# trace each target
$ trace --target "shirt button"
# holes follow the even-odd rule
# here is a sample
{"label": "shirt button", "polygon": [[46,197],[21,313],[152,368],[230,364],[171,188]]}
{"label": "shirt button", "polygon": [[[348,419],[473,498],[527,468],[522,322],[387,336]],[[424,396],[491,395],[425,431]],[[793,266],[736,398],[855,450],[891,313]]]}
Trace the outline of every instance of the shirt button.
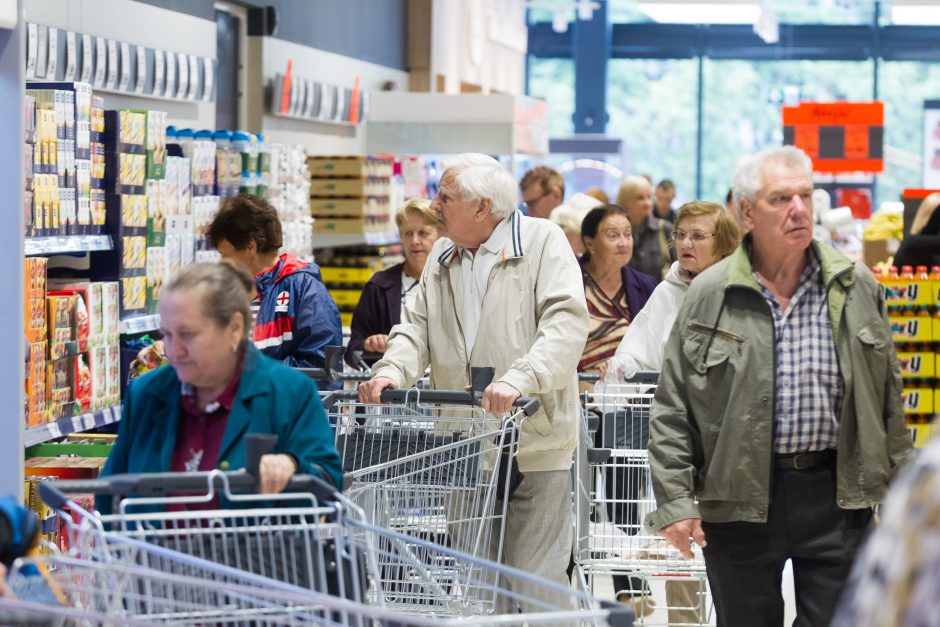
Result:
{"label": "shirt button", "polygon": [[766,404],[769,400],[767,396],[765,396],[761,398],[761,401]]}
{"label": "shirt button", "polygon": [[224,460],[220,462],[219,467],[221,470],[225,471],[229,470],[230,466],[229,462],[226,460]]}

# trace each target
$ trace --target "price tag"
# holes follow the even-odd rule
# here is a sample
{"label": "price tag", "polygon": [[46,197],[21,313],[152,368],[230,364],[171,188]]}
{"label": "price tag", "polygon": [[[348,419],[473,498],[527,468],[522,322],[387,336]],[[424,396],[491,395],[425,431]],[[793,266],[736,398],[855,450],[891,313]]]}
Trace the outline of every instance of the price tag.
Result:
{"label": "price tag", "polygon": [[117,41],[112,40],[107,40],[107,78],[105,88],[112,90],[116,89],[117,85],[118,74],[119,66]]}
{"label": "price tag", "polygon": [[806,154],[812,158],[817,158],[819,153],[819,134],[818,127],[807,125],[799,125],[795,127],[794,138],[795,145],[803,150]]}
{"label": "price tag", "polygon": [[35,72],[36,77],[45,79],[48,60],[48,27],[40,25],[38,28],[38,40],[37,56]]}
{"label": "price tag", "polygon": [[189,81],[186,98],[190,100],[195,100],[199,82],[199,66],[197,57],[194,55],[188,55],[188,67]]}
{"label": "price tag", "polygon": [[165,60],[164,51],[158,49],[154,51],[154,83],[152,93],[155,95],[159,96],[163,94],[165,71]]}
{"label": "price tag", "polygon": [[205,103],[212,99],[214,87],[214,69],[213,60],[207,57],[203,59],[203,75],[204,73],[202,99]]}
{"label": "price tag", "polygon": [[72,31],[67,31],[66,36],[66,67],[64,77],[65,82],[71,82],[75,80],[75,76],[77,65],[77,57],[76,59],[77,50],[76,33]]}
{"label": "price tag", "polygon": [[134,91],[139,94],[143,92],[146,83],[147,73],[146,50],[143,46],[136,46],[136,78]]}
{"label": "price tag", "polygon": [[120,55],[121,59],[120,66],[121,69],[120,74],[119,91],[126,91],[129,85],[130,81],[131,53],[129,44],[123,41],[120,45]]}
{"label": "price tag", "polygon": [[87,83],[92,82],[93,56],[92,41],[90,35],[82,34],[82,68],[80,77],[80,81]]}
{"label": "price tag", "polygon": [[177,53],[176,63],[178,69],[177,86],[175,96],[178,99],[182,99],[186,97],[189,81],[189,67],[186,55],[182,53]]}
{"label": "price tag", "polygon": [[37,52],[38,46],[38,26],[33,23],[28,23],[27,28],[27,52],[26,79],[34,79],[36,75]]}
{"label": "price tag", "polygon": [[870,156],[869,127],[862,125],[848,125],[844,127],[844,157],[848,159],[868,159]]}
{"label": "price tag", "polygon": [[106,54],[106,47],[105,40],[100,37],[95,37],[95,61],[94,80],[93,85],[96,89],[104,87],[105,79],[105,74],[107,65]]}
{"label": "price tag", "polygon": [[50,27],[48,30],[48,62],[46,70],[46,76],[48,80],[56,81],[58,51],[58,29]]}
{"label": "price tag", "polygon": [[171,98],[175,96],[176,90],[176,80],[177,76],[176,63],[176,56],[173,52],[167,51],[166,54],[166,78],[164,96]]}

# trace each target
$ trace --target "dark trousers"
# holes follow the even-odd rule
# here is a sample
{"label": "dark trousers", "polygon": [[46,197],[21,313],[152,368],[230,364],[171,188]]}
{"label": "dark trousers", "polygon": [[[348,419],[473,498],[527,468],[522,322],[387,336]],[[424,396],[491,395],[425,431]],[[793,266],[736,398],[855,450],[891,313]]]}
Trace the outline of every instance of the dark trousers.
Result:
{"label": "dark trousers", "polygon": [[871,518],[871,510],[842,510],[835,503],[835,461],[831,461],[807,470],[773,469],[772,496],[767,523],[703,523],[707,546],[703,550],[719,627],[781,627],[784,619],[784,605],[781,592],[782,572],[787,559],[792,559],[797,615],[794,627],[821,627],[829,625],[858,547]]}

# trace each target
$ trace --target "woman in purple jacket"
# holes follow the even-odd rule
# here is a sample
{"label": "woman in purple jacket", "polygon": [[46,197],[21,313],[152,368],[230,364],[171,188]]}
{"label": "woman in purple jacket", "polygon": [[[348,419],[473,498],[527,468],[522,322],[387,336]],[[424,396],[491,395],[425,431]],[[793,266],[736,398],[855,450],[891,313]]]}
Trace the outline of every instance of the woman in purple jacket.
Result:
{"label": "woman in purple jacket", "polygon": [[402,310],[412,301],[429,253],[439,236],[438,216],[430,207],[430,200],[413,198],[406,201],[396,213],[396,223],[398,227],[406,261],[375,274],[365,286],[353,314],[350,338],[345,355],[346,362],[353,366],[357,366],[353,359],[356,352],[384,353],[387,346],[387,337],[392,327],[400,322]]}

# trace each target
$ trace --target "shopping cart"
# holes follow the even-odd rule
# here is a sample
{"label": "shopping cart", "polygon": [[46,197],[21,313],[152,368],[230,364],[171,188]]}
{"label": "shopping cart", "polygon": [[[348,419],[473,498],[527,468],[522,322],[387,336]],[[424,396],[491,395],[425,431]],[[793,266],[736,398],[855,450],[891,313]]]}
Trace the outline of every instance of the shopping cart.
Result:
{"label": "shopping cart", "polygon": [[337,447],[343,458],[347,497],[361,507],[376,524],[489,559],[501,561],[506,504],[517,477],[514,467],[522,422],[538,408],[538,400],[527,398],[517,399],[515,412],[502,419],[486,413],[480,406],[482,391],[492,378],[493,368],[475,369],[470,393],[414,389],[382,391],[381,404],[362,404],[353,393],[326,398],[337,429]]}
{"label": "shopping cart", "polygon": [[[279,495],[290,502],[305,497],[311,504],[242,515],[265,517],[268,524],[250,530],[229,528],[236,524],[226,511],[129,514],[136,504],[155,505],[157,497],[121,499],[120,516],[109,517],[119,530],[105,531],[108,520],[82,511],[64,497],[63,491],[94,489],[114,493],[126,488],[148,491],[189,491],[193,481],[204,481],[211,493],[218,485],[227,500],[271,497],[235,494],[234,486],[246,484],[247,473],[212,472],[188,475],[127,475],[92,481],[65,481],[41,486],[42,497],[59,511],[72,510],[78,517],[65,516],[73,538],[71,555],[48,555],[31,562],[20,562],[10,582],[19,600],[0,602],[0,612],[6,608],[95,621],[100,616],[119,624],[137,623],[290,625],[329,624],[445,624],[460,616],[459,624],[528,624],[631,625],[632,613],[617,604],[599,603],[589,595],[500,565],[367,523],[355,505],[333,492],[329,502],[319,497],[330,488],[313,478],[298,478],[311,484],[318,493]],[[294,549],[311,551],[306,558],[295,554],[271,556],[288,561],[319,562],[309,588],[246,571],[229,563],[220,563],[183,553],[188,548],[206,544],[181,542],[175,551],[167,547],[160,526],[169,522],[175,538],[200,533],[215,534],[219,542],[243,532],[246,540],[267,549],[270,538],[303,530],[308,541]],[[322,585],[331,571],[338,581],[358,581],[364,573],[363,587],[352,586],[346,599],[332,594]],[[24,574],[22,567],[40,565],[48,574],[38,578]],[[43,586],[52,590],[42,603],[33,592]],[[286,520],[305,519],[302,527],[283,529]],[[332,544],[336,559],[330,559],[317,545]],[[165,505],[184,497],[163,497]],[[211,556],[224,558],[232,554],[222,551]],[[505,580],[512,581],[512,592],[504,588]],[[188,517],[190,525],[181,527],[182,516]]]}
{"label": "shopping cart", "polygon": [[637,624],[698,626],[709,624],[713,612],[708,592],[704,560],[699,547],[694,547],[693,560],[686,560],[664,539],[645,530],[643,520],[656,506],[652,490],[647,450],[650,412],[658,377],[657,373],[638,373],[628,381],[615,383],[597,381],[593,390],[584,394],[585,417],[580,430],[581,444],[577,458],[576,535],[575,560],[584,589],[599,595],[612,580],[615,597],[632,599],[648,616],[638,618]]}

